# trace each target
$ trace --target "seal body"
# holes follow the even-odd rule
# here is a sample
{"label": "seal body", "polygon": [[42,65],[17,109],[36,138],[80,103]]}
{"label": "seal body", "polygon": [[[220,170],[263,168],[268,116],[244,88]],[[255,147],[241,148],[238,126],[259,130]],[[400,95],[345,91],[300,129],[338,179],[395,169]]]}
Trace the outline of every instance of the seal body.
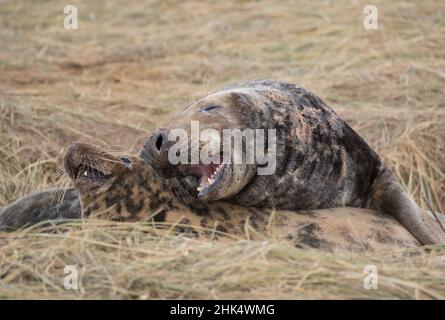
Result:
{"label": "seal body", "polygon": [[199,200],[183,201],[180,196],[185,194],[180,185],[159,176],[156,170],[135,155],[111,155],[103,149],[87,143],[75,143],[68,150],[65,157],[65,169],[78,192],[84,217],[98,217],[118,221],[150,221],[154,225],[158,224],[170,230],[173,226],[176,232],[194,237],[224,241],[250,238],[266,233],[280,239],[288,241],[296,247],[306,247],[330,251],[341,249],[356,251],[375,250],[384,250],[398,248],[417,247],[420,243],[392,217],[375,211],[352,208],[344,208],[304,211],[299,214],[293,211],[277,211],[266,208],[245,207],[221,201],[207,202]]}
{"label": "seal body", "polygon": [[[241,204],[261,206],[274,206],[281,209],[305,209],[328,208],[343,206],[362,207],[369,207],[371,202],[371,186],[382,165],[380,158],[336,113],[319,98],[302,88],[286,83],[271,81],[259,81],[242,83],[229,87],[227,91],[242,95],[245,102],[258,110],[260,120],[258,124],[265,129],[273,128],[277,130],[277,171],[271,175],[255,175],[247,186],[236,195],[231,201]],[[262,111],[267,109],[267,115]]]}
{"label": "seal body", "polygon": [[[295,210],[328,208],[346,206],[380,209],[393,215],[424,244],[444,242],[445,238],[443,234],[433,232],[429,225],[422,219],[419,208],[400,186],[391,171],[365,141],[323,101],[312,93],[293,84],[270,80],[254,80],[241,82],[215,92],[193,103],[173,116],[149,138],[141,152],[142,157],[165,177],[183,178],[192,175],[198,180],[191,188],[198,186],[196,196],[206,201],[224,200],[240,205]],[[271,175],[257,175],[258,163],[240,165],[232,164],[223,164],[216,167],[203,164],[172,164],[167,155],[174,143],[167,138],[172,130],[180,128],[190,133],[191,121],[196,121],[204,128],[213,128],[221,132],[225,129],[276,129],[275,151],[276,169]]]}
{"label": "seal body", "polygon": [[0,211],[0,230],[9,231],[45,221],[62,222],[66,219],[86,218],[98,218],[116,221],[148,221],[150,226],[154,226],[195,238],[206,240],[229,241],[241,239],[264,239],[265,234],[270,238],[283,240],[298,248],[310,248],[327,251],[332,251],[340,249],[356,251],[386,250],[419,246],[419,242],[393,218],[386,214],[371,210],[352,208],[343,208],[303,211],[299,212],[240,206],[221,201],[212,202],[192,201],[182,201],[179,195],[183,192],[166,180],[159,177],[155,171],[138,157],[131,155],[116,156],[105,152],[103,148],[84,143],[75,143],[68,150],[65,157],[65,171],[72,181],[75,188],[68,189],[58,201],[54,201],[55,191],[51,190],[33,194],[22,198]]}
{"label": "seal body", "polygon": [[79,219],[81,216],[81,208],[77,190],[72,187],[67,189],[52,189],[33,193],[19,199],[3,209],[0,208],[0,231],[10,231],[34,225],[45,221],[60,222],[72,219]]}
{"label": "seal body", "polygon": [[[190,121],[198,121],[202,129],[208,128],[229,129],[245,129],[250,128],[266,130],[276,129],[276,169],[272,174],[266,175],[250,174],[257,169],[254,163],[248,173],[231,182],[232,186],[245,184],[234,194],[224,194],[225,185],[219,188],[220,192],[218,199],[210,197],[202,199],[207,200],[223,199],[235,203],[250,206],[273,206],[280,209],[307,209],[326,208],[342,206],[369,207],[371,199],[371,186],[382,165],[380,158],[334,111],[316,96],[300,87],[282,82],[264,80],[242,82],[216,92],[196,102],[176,115],[163,127],[154,134],[155,139],[161,132],[168,132],[174,129],[181,128],[189,132]],[[182,167],[169,164],[166,153],[173,144],[165,139],[160,151],[150,145],[151,139],[146,146],[146,160],[160,170],[161,174],[166,171],[180,176]],[[199,112],[208,105],[217,105],[221,107],[211,114]],[[234,166],[232,172],[238,169]]]}

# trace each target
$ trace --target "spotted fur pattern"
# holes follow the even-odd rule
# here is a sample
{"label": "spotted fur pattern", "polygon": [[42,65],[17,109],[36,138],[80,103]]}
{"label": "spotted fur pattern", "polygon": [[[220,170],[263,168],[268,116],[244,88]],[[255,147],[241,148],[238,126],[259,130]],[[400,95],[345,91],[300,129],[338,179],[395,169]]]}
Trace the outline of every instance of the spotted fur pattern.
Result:
{"label": "spotted fur pattern", "polygon": [[[244,207],[224,202],[206,203],[198,201],[188,202],[181,201],[174,194],[179,191],[166,184],[166,180],[161,178],[139,158],[134,156],[125,156],[126,161],[131,161],[131,166],[125,165],[121,158],[113,156],[92,145],[84,143],[75,143],[68,151],[65,160],[65,170],[73,180],[75,187],[66,191],[65,196],[60,202],[54,201],[54,190],[36,193],[20,199],[0,212],[0,227],[2,231],[11,230],[47,220],[61,221],[67,219],[86,218],[98,218],[119,221],[143,221],[161,228],[168,228],[191,237],[221,241],[229,241],[248,238],[261,239],[265,234],[288,242],[297,248],[312,248],[328,251],[343,249],[357,251],[385,250],[419,246],[419,242],[393,218],[385,214],[368,209],[346,208],[296,211],[277,211],[265,208]],[[86,163],[107,174],[107,180],[83,179],[77,169]],[[445,216],[441,216],[445,222]]]}

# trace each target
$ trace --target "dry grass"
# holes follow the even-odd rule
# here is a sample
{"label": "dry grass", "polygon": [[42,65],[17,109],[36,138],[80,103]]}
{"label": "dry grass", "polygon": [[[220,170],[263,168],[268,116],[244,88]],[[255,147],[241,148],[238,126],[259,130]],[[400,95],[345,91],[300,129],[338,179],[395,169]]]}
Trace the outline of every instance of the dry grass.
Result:
{"label": "dry grass", "polygon": [[[138,223],[122,223],[118,224],[90,221],[82,229],[80,224],[64,225],[64,232],[19,232],[12,235],[0,234],[0,274],[1,278],[0,297],[9,298],[71,298],[146,299],[150,298],[225,299],[277,299],[318,298],[322,299],[345,298],[358,298],[445,299],[445,282],[443,271],[445,264],[445,247],[439,247],[420,253],[405,251],[378,254],[324,253],[314,250],[296,250],[288,244],[270,239],[266,241],[243,241],[224,243],[197,241],[157,230],[146,224]],[[65,265],[75,265],[79,271],[79,290],[65,290],[63,284]],[[364,268],[368,265],[378,266],[379,277],[377,290],[364,289]],[[24,251],[23,246],[31,247]]]}
{"label": "dry grass", "polygon": [[[443,2],[427,0],[422,2],[374,1],[379,10],[379,31],[365,31],[362,26],[363,1],[318,2],[218,1],[199,2],[171,1],[131,1],[124,5],[114,2],[71,1],[79,7],[79,30],[63,30],[63,1],[10,1],[2,1],[0,12],[0,207],[32,191],[45,189],[57,183],[56,169],[67,145],[77,138],[137,151],[142,139],[169,114],[212,89],[244,79],[273,78],[294,82],[316,93],[341,114],[387,161],[418,203],[426,208],[422,193],[436,210],[445,212],[445,105],[443,92],[445,85],[445,23]],[[430,252],[408,257],[401,253],[369,255],[344,253],[330,254],[298,250],[272,240],[267,244],[255,241],[226,244],[189,242],[184,254],[184,238],[171,235],[161,238],[143,234],[144,226],[136,224],[85,229],[81,232],[75,224],[67,234],[43,234],[34,232],[0,235],[0,297],[61,298],[66,297],[115,298],[156,297],[211,298],[353,298],[373,297],[398,298],[443,298],[445,294],[444,249],[439,247]],[[84,267],[83,289],[76,293],[64,290],[61,284],[63,265],[72,263]],[[381,272],[380,289],[373,291],[362,289],[363,265],[375,263]]]}

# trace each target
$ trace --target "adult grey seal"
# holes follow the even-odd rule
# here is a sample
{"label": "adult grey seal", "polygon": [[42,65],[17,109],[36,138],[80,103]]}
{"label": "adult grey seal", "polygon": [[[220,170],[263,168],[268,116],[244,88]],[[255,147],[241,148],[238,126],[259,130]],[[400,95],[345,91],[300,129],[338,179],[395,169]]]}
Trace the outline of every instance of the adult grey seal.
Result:
{"label": "adult grey seal", "polygon": [[[240,205],[293,210],[330,208],[344,206],[378,209],[393,216],[423,244],[445,243],[445,234],[424,220],[421,209],[403,189],[390,169],[365,141],[356,132],[316,95],[290,83],[270,80],[255,80],[240,82],[205,96],[175,114],[146,141],[140,156],[163,177],[179,179],[184,186],[191,186],[189,192],[204,201],[224,200]],[[190,137],[192,120],[199,122],[200,130],[216,129],[222,137],[224,130],[276,129],[276,171],[270,175],[261,175],[257,173],[260,166],[259,162],[238,164],[234,161],[208,164],[200,162],[196,164],[185,163],[173,164],[169,160],[169,151],[177,142],[168,140],[173,129],[183,129]],[[266,140],[266,154],[270,150]],[[187,148],[193,152],[190,141]],[[199,149],[205,145],[199,142]],[[195,182],[189,177],[195,177]]]}

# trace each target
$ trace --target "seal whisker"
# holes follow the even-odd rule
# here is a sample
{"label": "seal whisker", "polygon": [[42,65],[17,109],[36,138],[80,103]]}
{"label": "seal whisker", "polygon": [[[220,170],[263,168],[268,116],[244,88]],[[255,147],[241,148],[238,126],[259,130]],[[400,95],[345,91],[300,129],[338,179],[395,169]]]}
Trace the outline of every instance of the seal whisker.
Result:
{"label": "seal whisker", "polygon": [[190,208],[189,204],[187,200],[184,196],[182,186],[179,184],[177,184],[178,190],[180,194],[181,198],[183,202],[186,206],[189,210]]}

